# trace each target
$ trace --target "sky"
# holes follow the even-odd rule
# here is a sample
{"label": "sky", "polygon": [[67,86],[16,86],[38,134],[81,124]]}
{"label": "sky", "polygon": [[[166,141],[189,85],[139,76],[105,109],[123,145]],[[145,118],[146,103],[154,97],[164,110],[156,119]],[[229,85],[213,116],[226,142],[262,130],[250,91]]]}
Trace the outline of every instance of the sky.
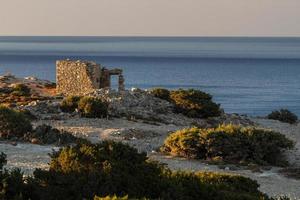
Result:
{"label": "sky", "polygon": [[0,0],[0,35],[7,36],[20,36],[25,35],[48,36],[300,36],[300,0]]}

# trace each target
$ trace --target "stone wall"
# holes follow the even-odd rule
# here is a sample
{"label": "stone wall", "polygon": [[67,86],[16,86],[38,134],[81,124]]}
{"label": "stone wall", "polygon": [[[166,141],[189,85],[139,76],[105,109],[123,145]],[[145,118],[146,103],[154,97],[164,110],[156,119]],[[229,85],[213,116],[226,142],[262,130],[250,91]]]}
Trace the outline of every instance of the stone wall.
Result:
{"label": "stone wall", "polygon": [[81,95],[92,92],[96,89],[100,89],[101,66],[93,62],[81,61],[62,60],[56,62],[56,73],[57,93],[62,94],[67,96],[72,95]]}

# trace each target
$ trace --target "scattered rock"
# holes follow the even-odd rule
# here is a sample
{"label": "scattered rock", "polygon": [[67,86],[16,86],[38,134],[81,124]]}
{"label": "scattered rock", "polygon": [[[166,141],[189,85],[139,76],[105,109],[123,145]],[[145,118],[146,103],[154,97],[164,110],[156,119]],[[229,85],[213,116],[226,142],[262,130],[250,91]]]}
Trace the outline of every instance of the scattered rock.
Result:
{"label": "scattered rock", "polygon": [[17,146],[17,142],[16,141],[12,141],[9,143],[13,146]]}
{"label": "scattered rock", "polygon": [[32,138],[30,142],[33,144],[40,144],[40,141],[36,138]]}

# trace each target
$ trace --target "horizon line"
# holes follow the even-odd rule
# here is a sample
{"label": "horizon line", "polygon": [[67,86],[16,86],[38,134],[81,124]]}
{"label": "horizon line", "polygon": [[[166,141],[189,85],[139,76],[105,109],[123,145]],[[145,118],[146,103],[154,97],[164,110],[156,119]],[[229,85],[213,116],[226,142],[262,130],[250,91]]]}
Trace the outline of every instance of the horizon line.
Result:
{"label": "horizon line", "polygon": [[184,36],[169,36],[165,35],[159,36],[160,35],[155,36],[147,35],[144,36],[140,35],[0,35],[0,37],[109,37],[113,38],[112,37],[118,38],[116,37],[123,38],[134,38],[132,37],[139,38],[300,38],[300,36],[237,36],[213,36],[198,36],[194,35],[188,36],[190,35]]}

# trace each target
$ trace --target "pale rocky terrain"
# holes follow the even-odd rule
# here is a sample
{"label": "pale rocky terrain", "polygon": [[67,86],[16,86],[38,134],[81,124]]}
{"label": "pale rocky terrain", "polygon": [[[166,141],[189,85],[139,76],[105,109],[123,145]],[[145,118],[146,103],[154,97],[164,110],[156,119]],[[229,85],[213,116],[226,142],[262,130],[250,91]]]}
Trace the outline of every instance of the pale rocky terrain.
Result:
{"label": "pale rocky terrain", "polygon": [[[165,139],[171,132],[196,125],[200,127],[211,127],[221,123],[227,123],[240,124],[245,126],[252,125],[275,130],[280,132],[297,143],[294,150],[287,151],[286,155],[291,165],[295,167],[300,167],[300,123],[293,125],[282,123],[277,121],[260,118],[251,118],[234,114],[224,114],[220,117],[208,120],[198,119],[192,119],[172,112],[172,105],[165,101],[155,98],[145,91],[135,89],[131,91],[126,91],[121,94],[100,90],[92,94],[87,95],[106,98],[110,103],[110,113],[111,117],[108,119],[98,119],[82,118],[76,113],[62,113],[59,108],[59,103],[61,100],[55,98],[45,101],[34,101],[27,105],[18,108],[31,111],[38,119],[32,122],[34,126],[45,124],[50,125],[54,128],[67,131],[76,136],[88,139],[93,142],[98,142],[107,139],[126,143],[136,148],[140,151],[147,152],[150,158],[164,163],[172,169],[197,171],[202,170],[217,171],[242,175],[258,181],[261,191],[273,196],[284,194],[296,199],[300,199],[300,180],[285,177],[279,172],[280,168],[276,167],[269,167],[253,171],[231,165],[227,165],[222,167],[216,165],[208,164],[205,161],[193,160],[168,156],[159,153],[159,148],[163,143]],[[50,160],[48,154],[60,148],[52,145],[41,145],[26,143],[14,143],[1,141],[0,144],[0,152],[6,153],[8,157],[8,168],[18,167],[22,169],[25,174],[31,174],[35,168],[47,168]],[[33,82],[30,78],[29,83]]]}
{"label": "pale rocky terrain", "polygon": [[[215,171],[238,174],[249,177],[252,179],[257,180],[260,185],[260,190],[272,196],[280,195],[284,194],[296,199],[300,198],[300,180],[288,178],[278,172],[280,168],[274,167],[256,172],[239,168],[234,166],[228,166],[223,169],[216,165],[208,164],[206,162],[197,160],[190,160],[182,158],[178,158],[167,156],[157,152],[157,149],[162,145],[164,140],[170,132],[186,127],[169,124],[153,125],[140,122],[134,122],[123,119],[113,119],[109,120],[103,119],[95,119],[73,118],[68,120],[44,120],[36,122],[36,124],[45,123],[50,124],[57,128],[67,130],[78,136],[86,138],[94,142],[110,139],[127,143],[137,148],[141,151],[146,151],[151,159],[159,161],[165,164],[172,169],[187,170],[197,171],[202,170]],[[20,143],[15,146],[5,143],[0,143],[0,149],[8,155],[8,167],[20,167],[25,173],[30,174],[34,168],[46,168],[49,161],[48,153],[58,149],[58,147],[37,145]],[[290,162],[294,166],[300,166],[300,152],[299,148],[300,140],[300,124],[296,125],[285,124],[277,121],[257,118],[252,118],[260,127],[273,129],[279,131],[295,141],[297,141],[295,150],[288,151],[286,154]]]}

